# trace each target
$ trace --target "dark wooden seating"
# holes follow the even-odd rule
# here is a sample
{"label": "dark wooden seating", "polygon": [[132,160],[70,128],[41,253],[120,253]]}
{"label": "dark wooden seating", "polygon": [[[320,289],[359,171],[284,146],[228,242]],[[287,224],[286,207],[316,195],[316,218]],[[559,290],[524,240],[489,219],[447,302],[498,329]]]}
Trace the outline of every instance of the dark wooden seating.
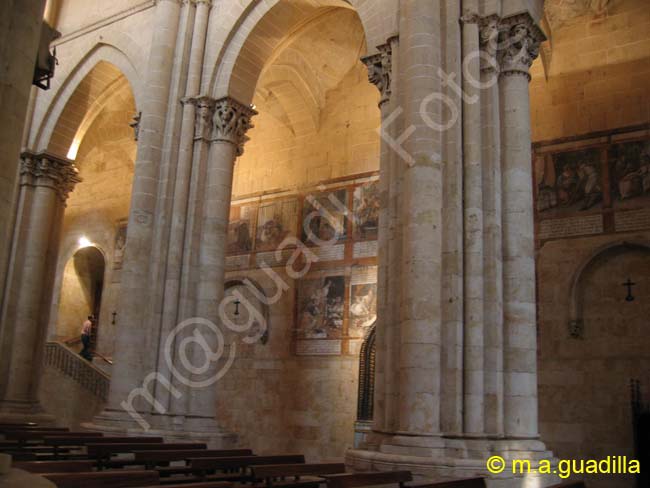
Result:
{"label": "dark wooden seating", "polygon": [[135,464],[145,466],[145,469],[153,469],[157,467],[159,474],[163,475],[187,473],[191,472],[191,468],[184,466],[166,466],[171,462],[186,461],[191,458],[249,456],[253,455],[252,450],[248,449],[212,450],[198,450],[193,450],[150,451],[138,451],[134,453]]}
{"label": "dark wooden seating", "polygon": [[38,426],[38,424],[33,422],[18,422],[14,423],[10,422],[3,422],[1,423],[0,424],[0,429],[7,427],[34,427]]}
{"label": "dark wooden seating", "polygon": [[[265,487],[270,488],[274,486],[277,488],[284,487],[315,486],[326,481],[320,475],[345,473],[345,465],[341,463],[321,463],[319,464],[287,464],[265,465],[253,465],[250,467],[253,480],[263,480]],[[286,478],[294,478],[291,480],[286,480]]]}
{"label": "dark wooden seating", "polygon": [[42,475],[51,481],[59,488],[125,488],[138,487],[150,485],[159,485],[159,478],[158,473],[154,471],[136,470],[117,470],[113,471],[92,472],[78,473],[47,473]]}
{"label": "dark wooden seating", "polygon": [[[163,437],[86,437],[64,436],[53,436],[49,437],[45,437],[43,441],[44,445],[50,447],[52,450],[54,460],[62,457],[70,459],[70,455],[61,456],[62,453],[66,453],[67,448],[79,448],[84,447],[88,444],[117,444],[128,443],[151,444],[159,444],[163,443]],[[86,456],[75,455],[78,458]]]}
{"label": "dark wooden seating", "polygon": [[0,434],[6,432],[23,431],[40,432],[44,431],[59,432],[69,432],[70,429],[65,427],[49,427],[27,426],[0,426]]}
{"label": "dark wooden seating", "polygon": [[210,458],[190,458],[189,461],[191,472],[200,478],[205,478],[207,474],[218,471],[231,473],[222,475],[217,475],[217,479],[226,480],[239,480],[243,481],[253,479],[250,475],[246,474],[246,470],[252,466],[270,465],[277,464],[304,464],[305,460],[304,455],[273,455],[269,456],[246,456],[232,457]]}
{"label": "dark wooden seating", "polygon": [[328,488],[352,488],[368,486],[392,484],[397,483],[402,488],[404,487],[404,483],[412,481],[412,475],[410,471],[387,471],[385,472],[373,472],[351,473],[342,474],[324,475],[327,481]]}
{"label": "dark wooden seating", "polygon": [[137,451],[168,450],[188,450],[207,449],[206,443],[108,443],[104,444],[100,443],[90,443],[86,445],[88,457],[96,460],[98,469],[102,469],[105,467],[119,467],[131,464],[135,464],[133,460],[123,461],[110,461],[111,456],[117,454],[129,454]]}
{"label": "dark wooden seating", "polygon": [[553,485],[548,488],[586,488],[585,482],[581,481],[567,481],[559,484]]}
{"label": "dark wooden seating", "polygon": [[33,473],[61,473],[84,472],[91,472],[94,468],[94,462],[89,460],[75,460],[71,461],[43,461],[21,462],[15,462],[12,467]]}
{"label": "dark wooden seating", "polygon": [[43,441],[45,437],[57,436],[66,437],[103,437],[103,433],[89,432],[80,432],[58,431],[36,431],[30,430],[26,431],[22,430],[16,431],[6,431],[4,434],[8,440],[17,440],[22,442],[33,441]]}
{"label": "dark wooden seating", "polygon": [[474,478],[470,478],[450,481],[443,481],[418,485],[412,488],[485,488],[486,484],[485,479],[481,477]]}
{"label": "dark wooden seating", "polygon": [[64,446],[84,446],[88,444],[109,444],[128,443],[151,444],[149,443],[159,444],[163,443],[163,437],[110,437],[92,437],[90,438],[86,436],[77,437],[73,436],[46,436],[44,439],[44,445],[63,447]]}
{"label": "dark wooden seating", "polygon": [[160,488],[162,486],[166,488],[230,488],[233,486],[232,483],[223,481],[195,482],[197,483],[179,483],[167,484],[163,481],[161,481],[161,485],[157,485],[146,487],[136,487],[139,488]]}

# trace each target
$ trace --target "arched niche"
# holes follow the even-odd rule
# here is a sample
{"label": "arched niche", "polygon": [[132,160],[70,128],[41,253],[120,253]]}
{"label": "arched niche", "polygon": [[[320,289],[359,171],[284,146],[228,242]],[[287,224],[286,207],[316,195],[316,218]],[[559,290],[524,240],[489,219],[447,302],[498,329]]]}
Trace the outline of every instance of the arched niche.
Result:
{"label": "arched niche", "polygon": [[229,321],[237,326],[246,327],[246,331],[241,331],[249,337],[259,337],[259,343],[266,344],[269,338],[270,328],[268,298],[264,289],[260,284],[248,278],[229,279],[224,285],[224,313]]}
{"label": "arched niche", "polygon": [[640,251],[647,254],[650,258],[650,245],[644,242],[630,241],[615,241],[607,244],[599,248],[581,263],[573,277],[570,288],[569,313],[568,327],[569,335],[573,338],[583,338],[585,329],[584,314],[585,278],[594,267],[604,260],[632,251]]}
{"label": "arched niche", "polygon": [[[60,339],[69,339],[78,337],[81,333],[81,328],[84,321],[90,314],[99,317],[101,306],[102,296],[105,281],[106,261],[103,254],[97,247],[89,246],[78,249],[66,263],[61,279],[60,294],[56,325],[56,336]],[[96,335],[93,340],[96,342]]]}

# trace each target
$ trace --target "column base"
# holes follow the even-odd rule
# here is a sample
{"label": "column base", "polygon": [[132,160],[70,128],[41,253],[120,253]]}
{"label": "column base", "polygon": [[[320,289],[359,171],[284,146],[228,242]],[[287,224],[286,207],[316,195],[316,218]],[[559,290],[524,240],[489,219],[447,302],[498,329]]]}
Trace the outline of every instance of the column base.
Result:
{"label": "column base", "polygon": [[[351,449],[347,451],[345,459],[348,466],[355,471],[380,471],[404,469],[413,472],[416,481],[446,481],[480,476],[488,479],[487,488],[541,488],[553,485],[562,481],[557,474],[557,461],[540,440],[536,439],[471,438],[459,437],[397,435],[381,434],[374,432],[372,436],[376,442],[368,443],[369,449]],[[505,461],[506,469],[497,475],[488,472],[486,463],[490,456],[501,456]],[[516,475],[512,469],[512,460],[530,461],[530,469],[523,475],[518,468]],[[539,473],[538,468],[542,460],[551,466],[551,474]]]}
{"label": "column base", "polygon": [[82,424],[82,428],[92,431],[101,432],[109,435],[130,436],[156,436],[163,437],[166,442],[202,442],[207,444],[209,449],[228,449],[237,447],[238,437],[235,433],[225,431],[214,418],[150,414],[141,414],[146,425],[142,425],[123,410],[116,410],[106,409],[90,422]]}
{"label": "column base", "polygon": [[43,426],[54,426],[56,422],[56,418],[46,412],[38,401],[29,402],[6,400],[0,401],[0,423],[18,423],[33,422]]}

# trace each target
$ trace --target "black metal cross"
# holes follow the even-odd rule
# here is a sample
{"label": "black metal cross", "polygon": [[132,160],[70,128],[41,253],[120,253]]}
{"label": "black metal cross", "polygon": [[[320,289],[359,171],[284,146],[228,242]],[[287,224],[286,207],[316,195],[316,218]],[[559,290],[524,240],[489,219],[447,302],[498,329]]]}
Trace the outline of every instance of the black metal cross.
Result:
{"label": "black metal cross", "polygon": [[114,311],[112,313],[112,325],[115,325],[115,321],[117,313],[118,312]]}
{"label": "black metal cross", "polygon": [[236,306],[236,308],[234,314],[236,316],[238,316],[240,314],[239,310],[239,306],[241,303],[238,298],[237,300],[233,302]]}
{"label": "black metal cross", "polygon": [[627,287],[627,295],[625,299],[626,301],[630,302],[634,300],[635,298],[632,294],[632,286],[636,286],[636,283],[632,282],[629,277],[626,282],[621,285]]}

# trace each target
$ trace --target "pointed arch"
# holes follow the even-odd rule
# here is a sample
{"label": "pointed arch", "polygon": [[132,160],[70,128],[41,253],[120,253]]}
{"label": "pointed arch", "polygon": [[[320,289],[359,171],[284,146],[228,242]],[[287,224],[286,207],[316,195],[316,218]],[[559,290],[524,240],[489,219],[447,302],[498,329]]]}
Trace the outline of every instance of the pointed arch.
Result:
{"label": "pointed arch", "polygon": [[64,134],[57,134],[63,138],[57,141],[53,139],[60,125],[65,110],[70,107],[70,102],[74,102],[73,97],[80,95],[79,88],[86,81],[95,74],[99,75],[99,84],[93,88],[93,93],[101,94],[121,77],[126,80],[135,101],[136,107],[141,107],[143,98],[141,79],[134,64],[126,54],[115,46],[100,41],[79,61],[54,94],[49,105],[45,108],[40,123],[30,138],[30,146],[45,150],[56,148],[55,153],[61,152],[61,147],[65,146],[67,138],[71,142],[83,121],[85,114],[77,114],[71,127],[69,120]]}
{"label": "pointed arch", "polygon": [[281,45],[302,27],[334,9],[341,8],[354,10],[360,19],[369,50],[374,50],[371,46],[382,44],[391,36],[397,33],[397,3],[393,0],[302,0],[298,1],[272,0],[265,2],[256,2],[253,6],[238,12],[221,12],[220,17],[226,16],[237,19],[229,36],[223,40],[223,47],[214,62],[214,68],[207,80],[208,92],[215,98],[229,96],[245,104],[251,103],[257,82],[265,65]]}

